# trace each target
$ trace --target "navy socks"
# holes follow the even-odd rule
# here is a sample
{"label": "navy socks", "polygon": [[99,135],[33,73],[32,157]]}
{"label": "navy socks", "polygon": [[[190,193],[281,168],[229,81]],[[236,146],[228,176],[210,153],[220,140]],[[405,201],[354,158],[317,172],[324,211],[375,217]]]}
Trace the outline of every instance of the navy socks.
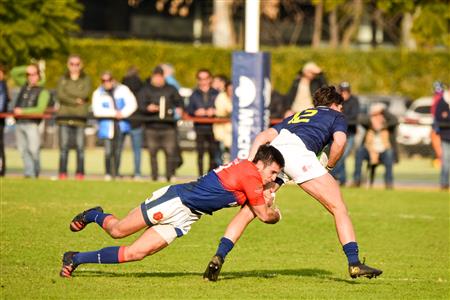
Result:
{"label": "navy socks", "polygon": [[88,263],[101,264],[115,264],[120,263],[124,261],[123,254],[125,247],[120,247],[116,246],[114,247],[108,247],[97,251],[87,252],[81,252],[77,254],[73,257],[73,261],[76,265]]}
{"label": "navy socks", "polygon": [[222,237],[220,241],[219,246],[217,250],[216,255],[222,257],[225,261],[225,258],[230,251],[231,251],[234,246],[234,243],[229,239],[225,237]]}
{"label": "navy socks", "polygon": [[103,228],[103,223],[106,217],[110,216],[112,214],[108,214],[96,211],[88,211],[90,212],[86,213],[85,218],[88,223],[94,222],[98,224],[99,226]]}
{"label": "navy socks", "polygon": [[359,250],[358,249],[358,244],[355,242],[349,242],[343,246],[343,250],[347,257],[349,266],[350,265],[354,265],[360,263],[358,255]]}

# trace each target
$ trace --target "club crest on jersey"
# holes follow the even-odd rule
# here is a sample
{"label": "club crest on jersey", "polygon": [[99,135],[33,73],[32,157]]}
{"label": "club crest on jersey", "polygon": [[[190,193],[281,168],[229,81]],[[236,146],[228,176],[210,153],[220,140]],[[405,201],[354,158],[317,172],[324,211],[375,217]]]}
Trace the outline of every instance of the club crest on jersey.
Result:
{"label": "club crest on jersey", "polygon": [[153,214],[153,219],[156,221],[158,221],[162,219],[163,218],[163,214],[161,212],[157,212]]}

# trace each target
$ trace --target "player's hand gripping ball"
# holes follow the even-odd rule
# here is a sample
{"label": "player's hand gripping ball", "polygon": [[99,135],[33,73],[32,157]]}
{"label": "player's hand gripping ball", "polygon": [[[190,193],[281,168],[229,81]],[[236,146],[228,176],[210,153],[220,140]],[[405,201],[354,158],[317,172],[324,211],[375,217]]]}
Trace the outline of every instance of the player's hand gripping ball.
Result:
{"label": "player's hand gripping ball", "polygon": [[273,207],[275,199],[275,193],[271,190],[273,189],[266,189],[265,191],[264,189],[263,195],[266,203],[268,207]]}
{"label": "player's hand gripping ball", "polygon": [[319,162],[320,162],[322,166],[326,167],[328,163],[328,157],[326,153],[325,152],[321,152],[318,156]]}

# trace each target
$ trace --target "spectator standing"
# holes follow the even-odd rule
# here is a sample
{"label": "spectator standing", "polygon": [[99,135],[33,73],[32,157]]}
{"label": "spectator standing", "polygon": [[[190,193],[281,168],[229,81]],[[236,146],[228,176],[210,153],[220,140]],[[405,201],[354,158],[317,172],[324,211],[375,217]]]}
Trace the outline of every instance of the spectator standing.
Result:
{"label": "spectator standing", "polygon": [[360,123],[366,130],[362,143],[356,153],[355,161],[354,180],[354,186],[360,186],[361,180],[361,174],[362,164],[364,160],[367,160],[371,166],[383,164],[385,168],[385,172],[384,179],[386,188],[389,189],[393,188],[393,168],[394,162],[398,162],[396,142],[395,140],[398,121],[396,117],[387,111],[385,105],[382,103],[376,103],[371,106],[370,111],[370,116],[365,117],[360,120]]}
{"label": "spectator standing", "polygon": [[441,164],[440,181],[440,185],[441,189],[445,190],[449,189],[450,160],[450,86],[444,93],[437,105],[435,113],[435,122],[437,125],[437,132],[440,137],[441,145]]}
{"label": "spectator standing", "polygon": [[[223,156],[230,153],[232,142],[232,126],[231,121],[227,123],[217,123],[213,124],[213,132],[215,137],[218,142],[218,147],[220,150],[220,161],[223,162],[224,160]],[[216,116],[222,118],[230,118],[232,113],[232,99],[233,87],[230,81],[226,81],[225,90],[218,95],[215,102]]]}
{"label": "spectator standing", "polygon": [[[170,64],[166,63],[164,63],[160,65],[164,73],[164,77],[166,84],[170,85],[176,88],[176,90],[180,93],[181,86],[175,77],[175,71],[174,67]],[[176,152],[175,169],[179,168],[183,164],[182,151],[178,142],[176,144]],[[181,120],[182,116],[177,114],[176,110],[174,118],[175,116],[176,121]],[[178,129],[177,131],[177,142],[178,140]],[[184,105],[184,98],[183,100],[183,107]]]}
{"label": "spectator standing", "polygon": [[16,116],[16,130],[15,128],[17,146],[24,163],[24,174],[26,178],[38,178],[40,171],[40,133],[38,127],[42,119],[30,116],[28,118],[27,115],[38,114],[44,113],[50,98],[49,92],[43,88],[44,80],[41,76],[38,65],[32,64],[25,67],[16,67],[11,70],[11,75],[16,83],[22,86],[14,106],[14,113]]}
{"label": "spectator standing", "polygon": [[[212,79],[210,71],[206,69],[201,69],[196,73],[197,83],[197,87],[193,92],[189,99],[189,103],[187,109],[188,114],[195,117],[201,117],[210,118],[215,116],[215,112],[214,103],[219,92],[211,87]],[[199,176],[204,175],[203,162],[205,147],[209,155],[209,165],[208,172],[217,166],[215,161],[216,143],[213,132],[212,124],[194,122],[194,127],[196,134],[196,146],[198,157],[198,168]]]}
{"label": "spectator standing", "polygon": [[[213,131],[216,143],[215,147],[216,151],[215,156],[215,165],[222,165],[225,152],[224,145],[222,139],[227,137],[219,136],[219,132],[216,133],[214,129],[215,125],[219,125],[220,129],[222,124],[213,124]],[[227,84],[229,80],[226,76],[222,74],[217,74],[219,75],[214,75],[212,80],[211,87],[219,92],[218,98],[223,92],[223,96],[227,97],[226,90]],[[228,105],[224,103],[226,103],[227,99],[221,99],[219,105],[216,98],[215,106],[216,110],[216,116],[218,117],[227,117],[227,113],[223,109],[224,109],[223,104]],[[217,115],[217,107],[222,108],[221,116]],[[221,132],[225,134],[225,132]]]}
{"label": "spectator standing", "polygon": [[153,70],[150,82],[143,87],[138,95],[139,110],[145,115],[145,136],[150,156],[151,170],[151,176],[154,181],[158,180],[158,166],[157,153],[160,148],[164,151],[166,159],[166,181],[172,181],[175,172],[177,157],[177,136],[176,115],[182,115],[182,99],[175,87],[166,83],[164,77],[164,70],[159,66]]}
{"label": "spectator standing", "polygon": [[346,173],[346,168],[345,163],[346,159],[349,155],[354,145],[355,137],[357,130],[359,110],[359,102],[358,98],[351,93],[351,88],[349,82],[343,82],[339,84],[338,90],[344,100],[343,105],[343,113],[346,119],[348,127],[347,130],[347,140],[344,152],[332,171],[330,172],[336,180],[338,180],[341,186],[345,186],[347,180]]}
{"label": "spectator standing", "polygon": [[75,140],[77,158],[75,179],[82,180],[85,173],[84,166],[84,159],[85,137],[84,130],[86,125],[89,107],[89,97],[92,87],[92,83],[90,77],[85,74],[83,70],[83,64],[80,56],[74,54],[69,56],[67,64],[68,71],[60,79],[57,85],[57,100],[59,104],[59,108],[57,114],[57,123],[59,126],[59,144],[60,148],[59,169],[59,179],[63,180],[67,178],[67,167],[70,141]]}
{"label": "spectator standing", "polygon": [[[0,65],[0,113],[6,113],[8,108],[8,104],[10,100],[7,85],[5,78],[5,70],[3,65]],[[0,117],[0,177],[4,176],[6,172],[6,160],[4,146],[4,133],[5,119]]]}
{"label": "spectator standing", "polygon": [[94,91],[92,99],[92,109],[95,117],[100,118],[98,122],[98,137],[104,140],[105,154],[105,180],[109,180],[119,175],[120,161],[125,134],[129,133],[131,129],[130,121],[126,120],[137,108],[136,98],[128,87],[122,84],[116,82],[111,73],[107,71],[101,75],[102,84]]}
{"label": "spectator standing", "polygon": [[286,96],[287,102],[290,109],[286,112],[286,116],[291,115],[295,112],[300,112],[306,109],[313,107],[312,96],[317,89],[327,86],[327,82],[325,77],[320,67],[316,63],[312,62],[307,62],[303,67],[301,71],[298,75],[294,80],[289,91]]}
{"label": "spectator standing", "polygon": [[222,74],[219,74],[214,76],[212,82],[211,87],[217,90],[219,93],[224,92],[226,91],[226,87],[229,80],[226,76]]}
{"label": "spectator standing", "polygon": [[[143,116],[139,110],[137,109],[129,118],[131,129],[129,133],[131,140],[133,152],[134,162],[134,173],[133,178],[138,181],[141,177],[141,152],[143,140]],[[143,83],[140,78],[136,67],[130,67],[125,77],[123,78],[122,83],[128,87],[134,95],[136,99],[140,90],[143,86]]]}
{"label": "spectator standing", "polygon": [[165,82],[169,85],[171,85],[175,87],[178,91],[181,87],[181,86],[175,77],[175,72],[174,68],[171,64],[165,63],[164,63],[160,65],[164,73]]}

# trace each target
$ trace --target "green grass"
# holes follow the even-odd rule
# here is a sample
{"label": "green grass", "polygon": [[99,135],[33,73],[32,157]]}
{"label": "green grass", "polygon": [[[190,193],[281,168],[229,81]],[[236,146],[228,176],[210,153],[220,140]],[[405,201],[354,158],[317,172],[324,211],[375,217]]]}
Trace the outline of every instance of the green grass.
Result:
{"label": "green grass", "polygon": [[245,234],[230,254],[222,270],[221,280],[215,283],[202,281],[202,274],[228,222],[236,212],[236,208],[222,210],[212,217],[206,216],[193,226],[191,232],[161,252],[140,262],[118,265],[83,265],[78,268],[71,279],[63,279],[58,276],[62,252],[69,250],[89,251],[108,246],[130,244],[136,237],[130,237],[124,240],[112,240],[95,223],[79,233],[72,233],[67,226],[73,216],[80,211],[98,204],[120,217],[136,206],[162,184],[138,182],[66,181],[7,179],[0,179],[1,195],[0,257],[1,277],[0,298],[5,299],[194,299],[336,299],[449,299],[449,194],[444,192],[415,190],[397,191],[347,189],[343,191],[358,237],[361,257],[367,257],[367,263],[385,270],[380,278],[370,280],[363,278],[352,280],[347,274],[345,257],[337,240],[332,219],[318,203],[294,186],[286,186],[278,194],[278,201],[283,213],[283,219],[278,225],[266,225],[256,221],[250,225]]}

